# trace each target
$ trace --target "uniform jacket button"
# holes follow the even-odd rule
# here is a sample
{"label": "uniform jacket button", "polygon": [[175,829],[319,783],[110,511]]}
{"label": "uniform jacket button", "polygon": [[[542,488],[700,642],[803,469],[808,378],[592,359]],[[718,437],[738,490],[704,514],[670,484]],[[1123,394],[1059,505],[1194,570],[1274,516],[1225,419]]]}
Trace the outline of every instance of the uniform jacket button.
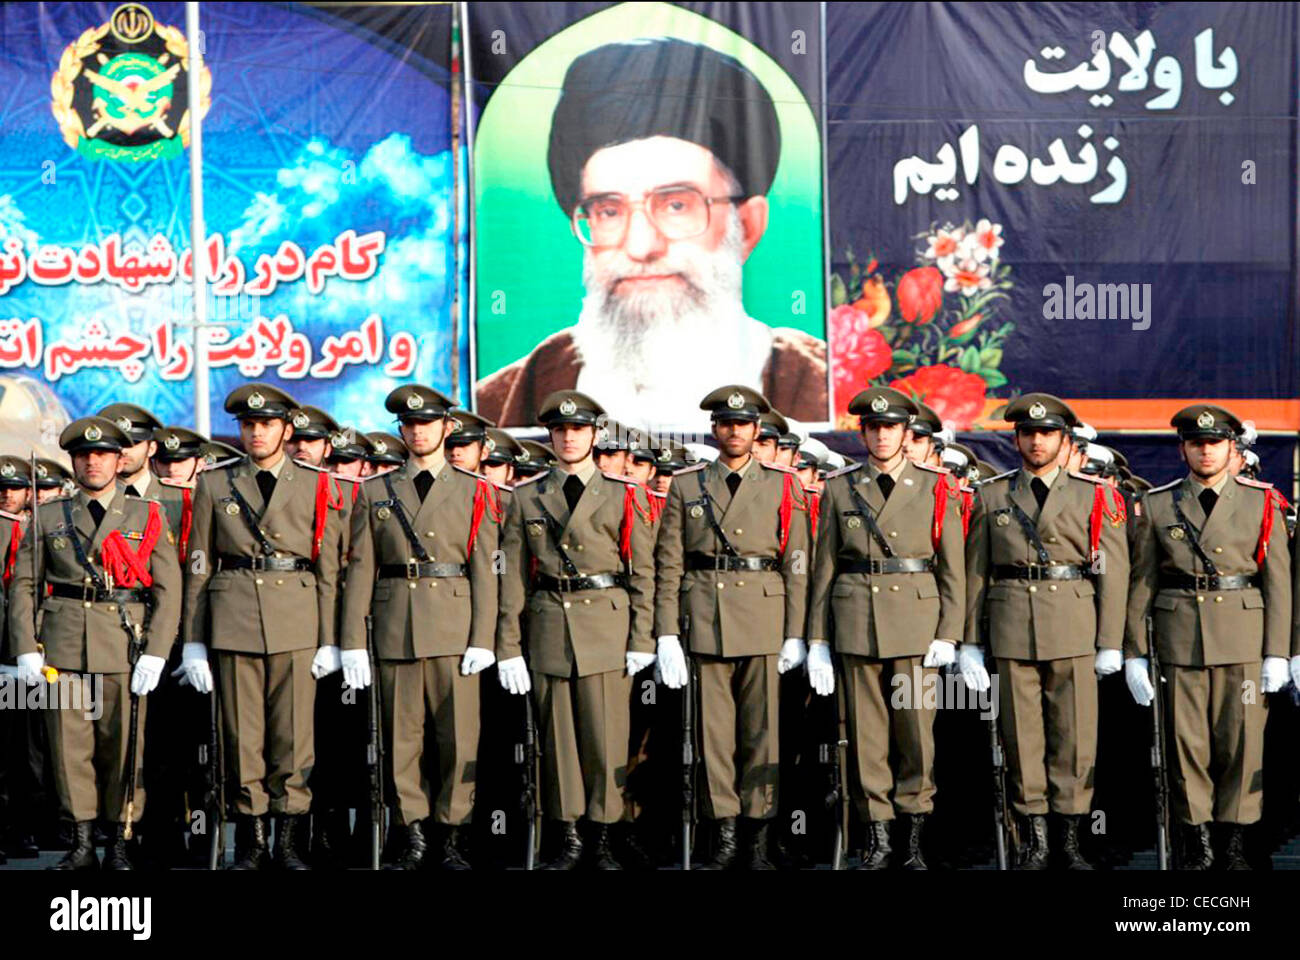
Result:
{"label": "uniform jacket button", "polygon": [[565,601],[563,604],[563,608],[565,609],[569,609],[571,607],[571,603],[569,601]]}
{"label": "uniform jacket button", "polygon": [[739,587],[743,587],[744,585],[744,581],[737,581],[736,586]]}
{"label": "uniform jacket button", "polygon": [[724,583],[719,582],[717,585],[717,589],[720,590],[724,589],[725,585]]}
{"label": "uniform jacket button", "polygon": [[897,584],[890,586],[890,590],[893,592],[897,592],[901,589],[900,588]]}
{"label": "uniform jacket button", "polygon": [[1221,603],[1223,599],[1222,596],[1217,596],[1213,599],[1215,603]]}
{"label": "uniform jacket button", "polygon": [[1053,584],[1048,586],[1049,592],[1056,592],[1058,588],[1057,589],[1057,585]]}
{"label": "uniform jacket button", "polygon": [[734,534],[738,536],[743,535],[743,529],[739,528],[734,529]]}
{"label": "uniform jacket button", "polygon": [[1223,553],[1223,548],[1219,546],[1215,546],[1213,550],[1214,553],[1219,554]]}
{"label": "uniform jacket button", "polygon": [[872,585],[871,589],[872,593],[878,593],[879,591],[879,586],[875,585]]}
{"label": "uniform jacket button", "polygon": [[584,548],[582,544],[579,544],[576,548],[578,552],[582,552]]}
{"label": "uniform jacket button", "polygon": [[1037,586],[1033,585],[1031,585],[1028,589],[1031,594],[1036,593],[1037,591]]}
{"label": "uniform jacket button", "polygon": [[255,578],[255,584],[258,585],[263,585],[263,579],[259,578]]}
{"label": "uniform jacket button", "polygon": [[1198,603],[1203,603],[1206,597],[1199,595],[1195,598]]}
{"label": "uniform jacket button", "polygon": [[408,585],[409,589],[413,590],[416,589],[417,585],[415,582],[409,582]]}

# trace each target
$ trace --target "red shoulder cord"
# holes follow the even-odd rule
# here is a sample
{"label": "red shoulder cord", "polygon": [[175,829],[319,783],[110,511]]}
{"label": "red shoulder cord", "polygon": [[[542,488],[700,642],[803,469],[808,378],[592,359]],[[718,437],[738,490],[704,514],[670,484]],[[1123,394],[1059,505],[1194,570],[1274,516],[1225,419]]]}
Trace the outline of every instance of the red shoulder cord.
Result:
{"label": "red shoulder cord", "polygon": [[1273,526],[1273,508],[1275,504],[1284,514],[1289,505],[1283,495],[1274,488],[1270,487],[1265,490],[1265,504],[1255,554],[1255,559],[1258,566],[1262,567],[1266,557]]}
{"label": "red shoulder cord", "polygon": [[962,504],[961,508],[962,514],[963,536],[965,539],[968,535],[970,520],[973,508],[973,491],[968,489],[961,489]]}
{"label": "red shoulder cord", "polygon": [[356,483],[351,483],[351,502],[355,504],[360,488],[360,484]]}
{"label": "red shoulder cord", "polygon": [[504,512],[496,491],[487,480],[477,479],[473,501],[470,531],[466,550],[467,556],[472,553],[480,525],[485,512],[490,514],[494,522],[499,524],[503,521]]}
{"label": "red shoulder cord", "polygon": [[648,484],[643,484],[646,494],[648,509],[648,515],[651,522],[658,522],[666,505],[666,499],[661,499],[657,497],[651,492]]}
{"label": "red shoulder cord", "polygon": [[1091,514],[1089,527],[1090,557],[1095,557],[1099,548],[1103,519],[1107,514],[1107,509],[1105,501],[1105,493],[1102,484],[1094,484],[1094,502]]}
{"label": "red shoulder cord", "polygon": [[620,529],[619,553],[622,561],[626,564],[630,564],[632,560],[632,531],[638,515],[646,516],[637,502],[637,487],[630,484],[625,484],[623,514]]}
{"label": "red shoulder cord", "polygon": [[11,540],[3,572],[3,584],[7,587],[12,579],[16,564],[18,550],[22,537],[23,531],[19,521],[12,521],[12,527]]}
{"label": "red shoulder cord", "polygon": [[181,562],[183,566],[187,555],[188,540],[190,536],[192,524],[192,492],[190,488],[182,488],[182,497],[183,503],[180,534],[178,543]]}
{"label": "red shoulder cord", "polygon": [[934,501],[932,535],[932,548],[937,554],[941,542],[943,523],[946,512],[949,491],[948,478],[946,474],[941,474],[938,478],[934,491]]}
{"label": "red shoulder cord", "polygon": [[808,508],[810,512],[810,522],[811,536],[815,539],[817,535],[821,494],[816,491],[807,491],[807,498]]}
{"label": "red shoulder cord", "polygon": [[115,584],[122,587],[134,587],[138,584],[148,587],[152,587],[152,578],[148,568],[149,559],[163,527],[157,502],[149,502],[149,516],[138,551],[133,550],[122,535],[120,530],[114,530],[106,538],[101,549],[101,562]]}
{"label": "red shoulder cord", "polygon": [[332,495],[330,474],[321,471],[317,475],[312,552],[312,562],[317,561],[322,547],[324,530],[329,509],[341,510],[343,505],[342,489],[338,488],[337,497]]}
{"label": "red shoulder cord", "polygon": [[792,474],[782,473],[783,491],[779,512],[780,552],[783,556],[787,547],[791,529],[791,518],[795,499],[794,488],[798,482]]}

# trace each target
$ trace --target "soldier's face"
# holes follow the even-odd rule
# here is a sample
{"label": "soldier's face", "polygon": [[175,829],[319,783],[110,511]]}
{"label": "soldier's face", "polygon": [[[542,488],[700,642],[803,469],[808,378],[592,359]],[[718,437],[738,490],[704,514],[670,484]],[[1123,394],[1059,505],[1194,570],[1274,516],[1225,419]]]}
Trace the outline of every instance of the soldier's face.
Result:
{"label": "soldier's face", "polygon": [[933,442],[930,436],[918,436],[908,429],[906,433],[903,445],[905,456],[914,462],[921,463],[928,463],[933,450]]}
{"label": "soldier's face", "polygon": [[548,428],[551,445],[561,462],[569,464],[579,463],[591,455],[595,440],[595,429],[593,425],[561,424]]}
{"label": "soldier's face", "polygon": [[1036,469],[1044,467],[1058,460],[1061,456],[1064,436],[1062,431],[1054,429],[1022,429],[1016,431],[1016,444],[1023,461],[1030,467]]}
{"label": "soldier's face", "polygon": [[444,418],[436,420],[409,420],[401,422],[399,430],[402,439],[411,454],[416,457],[427,457],[443,445],[448,422]]}
{"label": "soldier's face", "polygon": [[797,471],[801,484],[805,487],[818,490],[820,486],[817,481],[817,472],[815,468],[799,468]]}
{"label": "soldier's face", "polygon": [[364,469],[367,462],[359,458],[351,461],[338,461],[332,465],[333,471],[342,476],[349,477],[359,477],[364,475]]}
{"label": "soldier's face", "polygon": [[481,472],[490,480],[496,483],[505,484],[510,484],[513,479],[513,468],[511,464],[507,463],[493,463],[481,465]]}
{"label": "soldier's face", "polygon": [[714,421],[713,428],[713,435],[723,454],[730,458],[737,458],[754,452],[759,426],[758,422],[732,420]]}
{"label": "soldier's face", "polygon": [[173,480],[186,481],[192,480],[198,470],[199,458],[186,458],[181,460],[165,461],[153,459],[154,472],[161,478]]}
{"label": "soldier's face", "polygon": [[479,442],[451,445],[446,447],[446,454],[448,462],[463,469],[477,472],[480,466],[483,450],[483,444]]}
{"label": "soldier's face", "polygon": [[795,449],[788,447],[782,447],[778,446],[774,463],[793,468],[795,457]]}
{"label": "soldier's face", "polygon": [[627,457],[626,451],[621,450],[613,451],[598,451],[594,454],[598,468],[605,472],[623,476],[625,472]]}
{"label": "soldier's face", "polygon": [[671,473],[655,474],[650,484],[651,488],[656,492],[666,495],[669,491],[673,480]]}
{"label": "soldier's face", "polygon": [[771,437],[760,437],[753,442],[752,452],[754,457],[761,462],[770,464],[777,461],[778,449],[776,439]]}
{"label": "soldier's face", "polygon": [[18,487],[16,488],[0,488],[0,509],[15,514],[26,508],[29,498],[28,488]]}
{"label": "soldier's face", "polygon": [[904,442],[908,431],[905,424],[898,422],[871,421],[862,427],[862,439],[871,456],[882,463],[892,461],[903,449]]}
{"label": "soldier's face", "polygon": [[78,483],[84,488],[93,492],[99,492],[115,482],[119,468],[120,454],[114,451],[96,450],[74,452],[72,458],[74,474]]}
{"label": "soldier's face", "polygon": [[1245,464],[1245,459],[1234,443],[1229,455],[1228,469],[1231,476],[1238,476]]}
{"label": "soldier's face", "polygon": [[1181,445],[1181,452],[1191,471],[1199,477],[1208,478],[1215,476],[1227,469],[1230,453],[1234,445],[1226,438],[1214,439],[1204,438],[1184,441]]}
{"label": "soldier's face", "polygon": [[1077,443],[1071,439],[1066,439],[1062,444],[1062,466],[1071,471],[1077,472],[1081,470],[1087,458],[1086,445]]}
{"label": "soldier's face", "polygon": [[254,419],[246,418],[239,421],[240,440],[244,450],[255,460],[264,461],[274,458],[282,449],[287,441],[292,439],[292,426],[279,419]]}
{"label": "soldier's face", "polygon": [[286,452],[292,459],[300,460],[311,466],[320,467],[328,454],[329,441],[325,438],[295,438],[286,442],[285,446]]}
{"label": "soldier's face", "polygon": [[52,487],[48,488],[43,488],[38,490],[38,503],[43,504],[61,496],[63,492],[61,487]]}
{"label": "soldier's face", "polygon": [[141,442],[124,448],[121,453],[119,461],[119,475],[126,477],[134,477],[144,469],[148,459],[156,454],[157,446],[155,442],[150,440]]}
{"label": "soldier's face", "polygon": [[654,464],[648,461],[629,458],[626,465],[624,473],[628,477],[640,483],[647,483],[654,472]]}

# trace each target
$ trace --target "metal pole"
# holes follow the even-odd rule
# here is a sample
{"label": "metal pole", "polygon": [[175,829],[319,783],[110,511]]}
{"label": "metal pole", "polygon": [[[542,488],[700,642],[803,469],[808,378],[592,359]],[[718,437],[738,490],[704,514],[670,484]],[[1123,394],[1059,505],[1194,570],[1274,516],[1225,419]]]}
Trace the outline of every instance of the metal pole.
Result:
{"label": "metal pole", "polygon": [[[470,381],[467,386],[468,401],[465,405],[471,410],[477,410],[475,387],[477,377],[476,324],[476,272],[474,211],[475,207],[474,184],[474,153],[476,126],[474,111],[474,91],[469,3],[460,2],[460,28],[461,72],[466,136],[464,146],[466,156],[464,186],[467,215],[467,266],[465,308],[462,313],[468,332]],[[453,162],[459,163],[458,155]]]}
{"label": "metal pole", "polygon": [[209,377],[206,324],[207,320],[206,247],[203,205],[201,116],[202,110],[201,82],[203,63],[199,25],[199,2],[186,2],[186,30],[189,59],[187,90],[190,125],[190,181],[192,292],[192,326],[194,337],[193,389],[195,430],[205,436],[210,436],[209,397]]}
{"label": "metal pole", "polygon": [[[820,50],[819,103],[821,171],[821,200],[823,255],[823,317],[828,317],[831,305],[830,271],[831,259],[831,240],[829,218],[829,164],[827,116],[828,83],[827,58],[827,4],[823,1],[819,6],[819,42]],[[828,395],[831,400],[831,408],[825,412],[828,429],[834,429],[833,398],[834,383],[832,371],[829,364],[826,375]],[[823,333],[828,336],[829,332],[824,322]]]}

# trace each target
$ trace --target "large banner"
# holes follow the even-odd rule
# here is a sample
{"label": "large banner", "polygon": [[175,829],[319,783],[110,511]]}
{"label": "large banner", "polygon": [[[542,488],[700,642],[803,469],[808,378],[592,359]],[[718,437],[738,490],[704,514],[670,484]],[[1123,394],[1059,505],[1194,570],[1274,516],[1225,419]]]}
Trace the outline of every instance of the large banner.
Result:
{"label": "large banner", "polygon": [[916,392],[959,428],[997,421],[989,415],[1016,393],[1043,389],[1069,399],[1084,419],[1102,428],[1168,428],[1169,414],[1193,399],[1216,398],[1267,430],[1300,427],[1295,278],[1297,6],[1287,3],[857,3],[828,5],[828,54],[832,304],[829,333],[836,414],[844,426],[847,400],[867,382],[891,383]]}
{"label": "large banner", "polygon": [[[465,217],[454,210],[450,118],[450,8],[426,6],[320,10],[301,5],[205,2],[201,9],[204,63],[202,100],[207,261],[213,430],[230,430],[220,404],[228,391],[247,379],[266,380],[358,427],[374,430],[390,421],[379,400],[396,382],[417,379],[468,399],[468,324],[454,324],[456,226],[465,234]],[[193,424],[189,167],[190,116],[183,4],[35,3],[0,8],[0,86],[5,92],[0,123],[0,365],[5,383],[62,406],[54,418],[83,415],[110,401],[126,399],[147,406],[168,423]],[[25,411],[0,410],[9,425]]]}
{"label": "large banner", "polygon": [[509,426],[534,424],[540,401],[554,389],[575,388],[591,394],[624,425],[661,430],[693,430],[705,422],[697,403],[710,389],[729,381],[759,387],[787,416],[820,424],[828,419],[820,118],[821,48],[818,4],[476,3],[469,6],[470,70],[483,107],[475,138],[476,401],[478,413]]}

